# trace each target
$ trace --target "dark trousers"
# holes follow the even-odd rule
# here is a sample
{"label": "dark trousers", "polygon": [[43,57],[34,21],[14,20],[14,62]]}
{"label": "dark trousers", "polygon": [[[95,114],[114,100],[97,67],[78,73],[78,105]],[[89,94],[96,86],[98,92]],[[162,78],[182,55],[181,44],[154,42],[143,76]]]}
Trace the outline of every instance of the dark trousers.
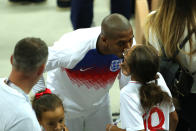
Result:
{"label": "dark trousers", "polygon": [[[71,0],[71,19],[72,25],[75,31],[75,29],[83,28],[87,28],[91,26],[93,18],[93,0]],[[128,19],[130,19],[131,13],[131,0],[111,0],[111,13],[118,13],[123,15]],[[103,4],[105,4],[104,2]]]}

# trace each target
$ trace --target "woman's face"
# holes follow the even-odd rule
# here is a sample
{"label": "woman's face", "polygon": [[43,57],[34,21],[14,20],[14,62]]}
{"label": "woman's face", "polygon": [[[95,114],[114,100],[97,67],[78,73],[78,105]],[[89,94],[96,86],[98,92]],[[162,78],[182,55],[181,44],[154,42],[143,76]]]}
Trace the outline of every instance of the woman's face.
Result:
{"label": "woman's face", "polygon": [[65,124],[64,114],[64,110],[62,106],[57,107],[54,111],[47,111],[42,113],[42,119],[39,121],[41,126],[47,131],[67,131],[64,122]]}

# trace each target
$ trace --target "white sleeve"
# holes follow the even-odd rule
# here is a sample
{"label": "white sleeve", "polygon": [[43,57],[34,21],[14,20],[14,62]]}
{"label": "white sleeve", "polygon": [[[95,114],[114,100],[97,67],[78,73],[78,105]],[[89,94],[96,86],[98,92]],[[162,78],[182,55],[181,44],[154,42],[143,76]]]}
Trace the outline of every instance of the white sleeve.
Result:
{"label": "white sleeve", "polygon": [[135,130],[133,131],[137,130],[141,130],[145,129],[144,127],[142,115],[143,115],[141,109],[139,108],[140,106],[138,105],[139,103],[135,101],[135,98],[131,96],[128,97],[126,96],[121,92],[120,95],[120,113],[121,123],[122,129],[126,129],[128,131]]}
{"label": "white sleeve", "polygon": [[[70,60],[72,57],[72,53],[69,52],[71,51],[64,50],[60,50],[58,46],[58,50],[55,46],[53,47],[49,47],[49,54],[47,63],[45,68],[45,72],[47,72],[57,68],[64,67],[71,67],[70,64],[71,63]],[[36,86],[35,84],[32,90],[34,94],[35,93],[41,90],[44,90],[46,88],[45,81],[43,75],[42,75],[40,79],[36,84]]]}
{"label": "white sleeve", "polygon": [[39,125],[35,125],[32,119],[27,118],[25,119],[24,119],[18,122],[13,126],[12,125],[11,129],[8,130],[10,131],[24,131],[22,130],[31,131],[41,131],[41,127]]}
{"label": "white sleeve", "polygon": [[71,47],[70,49],[66,49],[60,50],[61,49],[56,49],[56,47],[49,47],[49,53],[48,60],[46,66],[45,71],[49,71],[60,67],[67,67],[71,66],[70,63],[70,62],[72,58],[72,55],[75,54],[71,52]]}
{"label": "white sleeve", "polygon": [[122,72],[122,71],[121,69],[118,76],[119,82],[119,86],[121,90],[125,85],[127,85],[131,78],[131,76],[125,76]]}
{"label": "white sleeve", "polygon": [[37,83],[33,86],[32,91],[33,95],[36,95],[34,94],[40,91],[40,90],[44,90],[46,87],[45,83],[45,79],[44,79],[43,75],[42,75]]}
{"label": "white sleeve", "polygon": [[65,35],[58,41],[54,43],[54,45],[55,46],[49,47],[49,53],[48,60],[47,62],[45,71],[49,71],[54,69],[62,67],[66,68],[71,69],[81,60],[82,60],[86,53],[89,49],[90,47],[91,49],[91,44],[88,43],[89,42],[91,43],[91,41],[77,41],[77,39],[73,38],[69,38],[69,35]]}
{"label": "white sleeve", "polygon": [[54,42],[53,46],[52,46],[48,48],[49,52],[48,60],[46,66],[45,71],[49,71],[60,67],[68,67],[70,62],[72,58],[72,54],[73,56],[75,51],[76,50],[80,48],[75,49],[77,48],[73,47],[77,44],[74,40],[76,39],[72,38],[76,35],[71,35],[75,32],[69,32],[71,33],[64,34],[58,41]]}
{"label": "white sleeve", "polygon": [[[71,54],[69,49],[69,51],[65,50],[61,50],[59,47],[61,46],[52,46],[54,47],[49,47],[49,54],[45,69],[45,72],[61,67],[65,67],[69,66],[70,62]],[[34,85],[32,90],[34,94],[41,90],[44,90],[46,87],[45,83],[45,79],[44,79],[43,75],[42,75],[38,82]]]}
{"label": "white sleeve", "polygon": [[[73,37],[75,37],[75,35],[72,35],[73,32],[70,33],[66,34],[59,39],[61,40],[56,41],[52,47],[49,47],[49,54],[45,69],[45,72],[47,72],[57,68],[62,68],[60,67],[71,69],[81,60],[82,60],[86,53],[90,47],[90,44],[87,44],[86,41],[79,41]],[[44,77],[41,77],[41,78],[33,88],[33,91],[34,93],[45,88],[45,84]]]}

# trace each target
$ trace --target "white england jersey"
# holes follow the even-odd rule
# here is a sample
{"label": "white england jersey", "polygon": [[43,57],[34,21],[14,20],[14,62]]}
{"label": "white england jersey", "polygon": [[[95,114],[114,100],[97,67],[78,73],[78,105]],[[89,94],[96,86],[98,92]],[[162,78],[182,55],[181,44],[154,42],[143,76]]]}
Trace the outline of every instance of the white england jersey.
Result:
{"label": "white england jersey", "polygon": [[46,71],[48,71],[47,80],[47,86],[56,94],[62,99],[66,110],[66,117],[69,119],[88,115],[92,112],[100,108],[109,102],[108,91],[112,86],[120,69],[119,65],[122,60],[114,55],[102,55],[97,51],[96,46],[97,40],[101,31],[101,27],[94,27],[96,28],[80,29],[75,31],[64,35],[59,41],[55,42],[53,46],[49,48],[49,56],[48,61],[46,67]]}

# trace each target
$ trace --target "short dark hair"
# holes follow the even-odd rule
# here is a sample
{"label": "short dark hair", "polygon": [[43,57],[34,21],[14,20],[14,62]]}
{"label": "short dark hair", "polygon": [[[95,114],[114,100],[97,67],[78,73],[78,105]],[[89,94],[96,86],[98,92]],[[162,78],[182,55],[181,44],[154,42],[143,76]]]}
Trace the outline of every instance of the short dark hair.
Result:
{"label": "short dark hair", "polygon": [[[42,114],[47,111],[56,111],[54,110],[58,107],[62,107],[64,110],[63,105],[63,104],[61,100],[57,95],[53,94],[44,94],[38,98],[34,98],[32,102],[32,106],[36,114],[38,120],[41,120],[42,118]],[[44,92],[44,90],[43,90],[41,91],[40,91],[37,93]]]}
{"label": "short dark hair", "polygon": [[19,41],[18,41],[15,47],[13,57],[13,65],[17,70],[25,72],[30,72],[34,71],[40,66],[46,62],[48,55],[48,48],[45,42],[39,38],[28,37],[23,39]]}
{"label": "short dark hair", "polygon": [[122,15],[117,13],[113,13],[113,14],[106,16],[103,20],[101,26],[101,31],[102,35],[103,35],[108,38],[111,39],[113,39],[117,37],[119,32],[130,30],[128,29],[132,28],[130,23],[128,19]]}

